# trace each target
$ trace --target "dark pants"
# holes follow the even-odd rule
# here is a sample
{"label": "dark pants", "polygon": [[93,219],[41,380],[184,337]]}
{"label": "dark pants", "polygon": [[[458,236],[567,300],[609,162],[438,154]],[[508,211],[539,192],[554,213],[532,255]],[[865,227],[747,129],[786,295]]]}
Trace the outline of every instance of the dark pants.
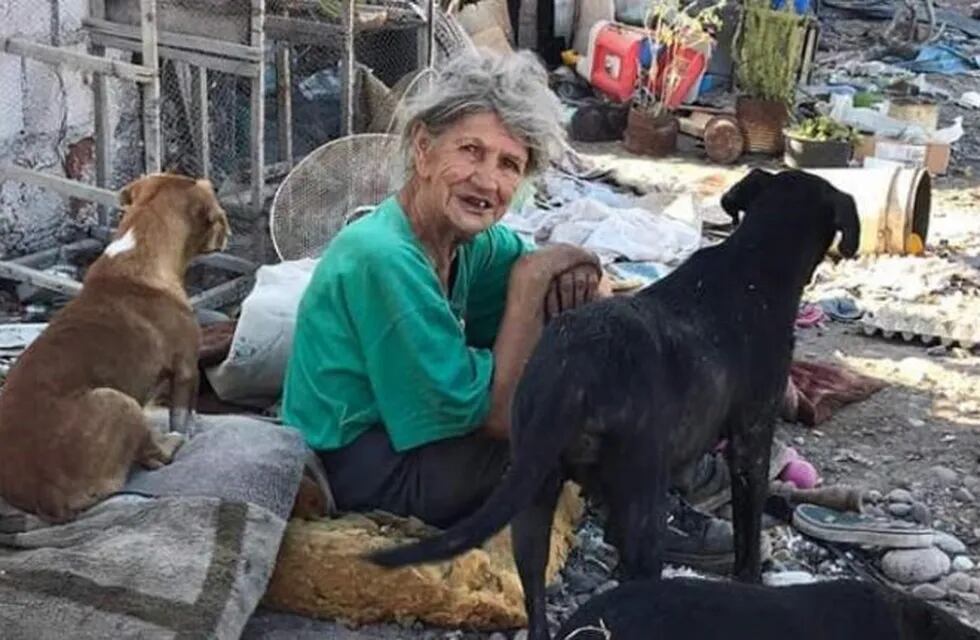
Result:
{"label": "dark pants", "polygon": [[438,441],[401,453],[394,451],[383,427],[377,426],[367,431],[350,444],[338,450],[320,452],[337,506],[342,511],[356,511],[382,510],[401,516],[414,516],[427,523],[442,528],[448,527],[476,510],[499,483],[509,462],[509,445],[507,441],[494,440],[478,434]]}

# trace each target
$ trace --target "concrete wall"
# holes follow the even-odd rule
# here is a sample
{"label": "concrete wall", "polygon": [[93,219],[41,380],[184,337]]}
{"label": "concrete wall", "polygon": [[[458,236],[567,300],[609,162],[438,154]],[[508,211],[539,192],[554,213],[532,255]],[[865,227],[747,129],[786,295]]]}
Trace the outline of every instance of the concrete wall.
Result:
{"label": "concrete wall", "polygon": [[[0,163],[13,163],[76,179],[94,180],[92,76],[67,68],[61,68],[0,53]],[[94,222],[94,208],[84,203],[67,199],[50,190],[14,182],[2,182],[0,186],[0,256],[9,257],[44,249],[75,237]],[[86,45],[80,22],[87,13],[88,0],[3,0],[0,4],[0,37],[24,37],[40,43],[60,46],[84,52]],[[138,126],[136,89],[124,83],[111,80],[114,128]],[[121,148],[115,163],[132,165],[132,154]]]}

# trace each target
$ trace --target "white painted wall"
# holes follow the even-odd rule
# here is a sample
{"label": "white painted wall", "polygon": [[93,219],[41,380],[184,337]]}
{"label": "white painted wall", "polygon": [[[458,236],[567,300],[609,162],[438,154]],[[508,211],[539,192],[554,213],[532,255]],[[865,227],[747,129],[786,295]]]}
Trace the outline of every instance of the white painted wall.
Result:
{"label": "white painted wall", "polygon": [[[66,156],[70,145],[94,134],[92,77],[67,68],[59,68],[0,52],[0,164],[9,162],[64,176]],[[75,235],[93,222],[94,210],[89,206],[70,205],[67,199],[49,190],[18,183],[0,182],[0,257],[9,257],[48,248]],[[59,46],[82,52],[86,49],[80,22],[87,13],[88,0],[0,0],[0,37],[24,37],[40,43]]]}

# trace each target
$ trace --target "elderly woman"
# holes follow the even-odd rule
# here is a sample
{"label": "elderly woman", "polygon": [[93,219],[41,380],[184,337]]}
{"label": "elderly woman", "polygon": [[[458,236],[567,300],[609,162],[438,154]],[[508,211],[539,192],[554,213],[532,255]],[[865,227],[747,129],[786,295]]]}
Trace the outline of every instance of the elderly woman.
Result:
{"label": "elderly woman", "polygon": [[400,191],[338,233],[323,254],[300,304],[292,354],[287,369],[282,407],[284,422],[299,428],[323,460],[338,507],[346,511],[378,509],[415,517],[437,526],[447,526],[475,510],[498,483],[507,465],[511,399],[524,365],[551,315],[580,306],[600,295],[601,267],[595,255],[574,246],[554,246],[532,251],[513,232],[498,223],[524,180],[546,167],[562,140],[560,104],[548,87],[546,73],[530,54],[463,55],[446,67],[432,90],[412,106],[402,132],[409,176]]}

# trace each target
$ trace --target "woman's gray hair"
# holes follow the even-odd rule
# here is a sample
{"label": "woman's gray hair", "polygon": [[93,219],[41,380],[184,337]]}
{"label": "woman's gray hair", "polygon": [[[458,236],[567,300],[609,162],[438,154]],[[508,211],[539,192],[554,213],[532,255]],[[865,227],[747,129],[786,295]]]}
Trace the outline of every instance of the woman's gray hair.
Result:
{"label": "woman's gray hair", "polygon": [[544,170],[562,148],[565,137],[560,100],[549,87],[547,72],[534,55],[525,51],[503,54],[483,50],[463,53],[454,58],[441,70],[429,89],[407,104],[401,116],[403,150],[409,174],[415,169],[411,144],[416,128],[421,125],[436,138],[462,118],[471,114],[490,112],[498,116],[512,135],[527,145],[529,158],[525,174],[531,175]]}

